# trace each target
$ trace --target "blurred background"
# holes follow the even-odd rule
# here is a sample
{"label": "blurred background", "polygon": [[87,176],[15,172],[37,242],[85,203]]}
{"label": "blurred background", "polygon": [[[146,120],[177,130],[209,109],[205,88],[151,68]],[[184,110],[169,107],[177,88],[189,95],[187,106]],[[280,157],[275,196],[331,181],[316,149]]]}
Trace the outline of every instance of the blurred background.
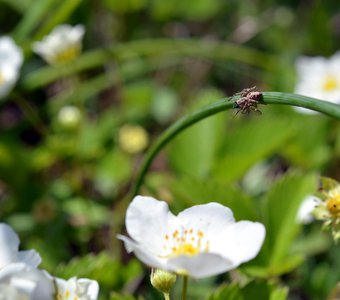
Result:
{"label": "blurred background", "polygon": [[[125,252],[115,235],[123,230],[127,196],[147,149],[164,130],[182,116],[203,106],[252,86],[256,86],[262,91],[294,92],[297,81],[295,62],[301,56],[331,56],[340,49],[340,4],[336,1],[317,1],[157,0],[63,0],[0,0],[0,35],[11,36],[22,50],[25,56],[18,81],[9,95],[0,101],[0,220],[10,224],[20,235],[23,249],[35,248],[44,257],[41,267],[61,277],[88,277],[98,280],[101,286],[101,299],[135,299],[133,295],[141,295],[146,299],[161,299],[161,295],[152,289],[148,282],[149,270]],[[141,192],[169,202],[174,213],[195,204],[217,201],[234,209],[236,219],[265,220],[269,217],[259,208],[266,204],[282,218],[279,228],[267,229],[272,236],[281,236],[280,226],[287,223],[290,198],[294,198],[300,183],[321,174],[340,179],[340,134],[338,122],[320,114],[306,114],[285,106],[261,106],[262,114],[236,115],[236,111],[228,111],[209,118],[181,133],[157,156],[147,176]],[[338,249],[327,233],[320,233],[320,223],[303,226],[294,223],[290,225],[294,233],[284,251],[284,258],[295,256],[295,260],[279,260],[275,270],[269,268],[269,254],[263,253],[256,261],[244,266],[261,268],[262,273],[251,273],[258,278],[276,278],[280,284],[289,286],[289,299],[325,299],[340,277],[340,260]],[[32,50],[32,43],[41,40],[59,24],[84,25],[85,29],[81,52],[77,58],[65,64],[49,65]],[[206,299],[219,284],[239,276],[238,272],[191,283],[189,299]],[[268,290],[268,284],[258,279]]]}

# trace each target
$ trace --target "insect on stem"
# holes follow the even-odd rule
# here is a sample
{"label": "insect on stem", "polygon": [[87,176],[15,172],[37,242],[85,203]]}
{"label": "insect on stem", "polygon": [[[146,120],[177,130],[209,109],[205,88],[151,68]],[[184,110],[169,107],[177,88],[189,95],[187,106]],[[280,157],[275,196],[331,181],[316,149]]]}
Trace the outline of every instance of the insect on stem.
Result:
{"label": "insect on stem", "polygon": [[264,104],[263,101],[263,97],[262,92],[261,92],[254,86],[255,87],[247,88],[236,94],[234,95],[239,95],[240,97],[235,101],[234,108],[238,109],[236,115],[240,112],[243,114],[248,114],[252,111],[257,113],[262,114],[258,107],[258,104]]}

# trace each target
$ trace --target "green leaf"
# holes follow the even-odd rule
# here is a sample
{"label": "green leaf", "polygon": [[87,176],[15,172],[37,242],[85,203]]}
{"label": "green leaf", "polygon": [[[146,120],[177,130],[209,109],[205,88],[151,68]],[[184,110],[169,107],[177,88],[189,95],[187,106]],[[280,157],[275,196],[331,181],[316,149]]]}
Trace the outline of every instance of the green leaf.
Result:
{"label": "green leaf", "polygon": [[5,3],[10,6],[14,9],[20,13],[24,13],[29,7],[32,3],[34,1],[30,0],[1,0],[0,2]]}
{"label": "green leaf", "polygon": [[296,220],[297,212],[301,203],[306,196],[313,193],[317,188],[317,177],[313,174],[303,175],[295,173],[290,173],[279,180],[266,195],[263,204],[263,221],[266,228],[266,238],[262,253],[267,255],[269,271],[277,274],[288,271],[295,266],[301,260],[299,256],[295,257],[288,257],[288,253],[294,239],[299,229],[299,225]]}
{"label": "green leaf", "polygon": [[227,285],[223,285],[215,292],[208,297],[207,298],[206,300],[244,300],[243,296],[241,294],[241,290],[238,284],[232,283],[234,284]]}
{"label": "green leaf", "polygon": [[237,187],[229,183],[223,183],[212,179],[208,180],[198,179],[187,177],[181,177],[176,180],[171,181],[170,185],[170,189],[176,200],[172,202],[178,211],[188,207],[199,204],[203,204],[209,202],[217,202],[232,209],[236,220],[243,220],[241,219],[253,220],[257,220],[256,208],[254,203],[250,197]]}
{"label": "green leaf", "polygon": [[[172,167],[179,173],[188,175],[199,178],[207,176],[212,170],[213,163],[218,151],[221,142],[223,138],[224,129],[226,118],[226,114],[218,114],[220,115],[213,116],[192,126],[175,138],[169,146],[169,160]],[[203,90],[199,96],[197,102],[200,103],[204,102],[206,103],[219,97],[219,92],[211,89],[212,90]]]}
{"label": "green leaf", "polygon": [[232,180],[239,179],[245,172],[248,168],[258,161],[276,153],[292,134],[292,127],[287,124],[287,123],[277,119],[255,118],[236,127],[224,137],[225,143],[222,151],[221,152],[221,159],[216,161],[214,169],[218,177],[227,180]]}
{"label": "green leaf", "polygon": [[35,28],[42,20],[45,16],[52,8],[56,1],[57,0],[36,0],[32,2],[32,3],[26,11],[23,17],[20,22],[14,30],[13,34],[16,39],[21,40],[25,39]]}
{"label": "green leaf", "polygon": [[40,28],[35,37],[36,38],[38,39],[49,33],[49,31],[59,24],[64,23],[65,23],[74,10],[82,3],[82,0],[63,0],[65,1],[61,1],[59,6],[57,9],[53,10],[52,15],[49,16],[46,21]]}
{"label": "green leaf", "polygon": [[233,283],[229,285],[223,285],[215,292],[209,296],[206,300],[239,300],[260,299],[279,300],[283,300],[287,299],[288,294],[288,290],[287,288],[275,285],[275,284],[262,281],[251,281],[246,285],[242,287],[238,283]]}
{"label": "green leaf", "polygon": [[288,116],[291,118],[285,118],[294,128],[294,134],[290,142],[285,145],[281,152],[288,161],[295,165],[301,166],[308,170],[319,168],[327,162],[332,154],[331,149],[327,141],[329,137],[330,128],[330,124],[327,119],[323,118],[320,116],[302,116],[300,115],[295,118],[292,116]]}
{"label": "green leaf", "polygon": [[80,258],[74,258],[67,264],[62,264],[58,265],[54,272],[55,277],[69,278],[76,276],[79,278],[91,278],[98,281],[101,287],[107,287],[112,288],[120,286],[132,280],[141,274],[142,270],[140,264],[135,260],[131,260],[128,265],[124,265],[116,258],[111,256],[106,252],[99,253],[101,254],[95,255],[90,254]]}

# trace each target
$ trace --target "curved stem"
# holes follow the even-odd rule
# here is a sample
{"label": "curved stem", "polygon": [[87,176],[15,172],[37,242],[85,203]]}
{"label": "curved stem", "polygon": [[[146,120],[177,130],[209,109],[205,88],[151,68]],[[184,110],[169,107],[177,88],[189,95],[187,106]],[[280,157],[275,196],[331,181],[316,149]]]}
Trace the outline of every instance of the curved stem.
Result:
{"label": "curved stem", "polygon": [[[132,196],[137,195],[147,172],[153,160],[162,148],[174,138],[175,136],[188,127],[203,119],[226,110],[233,108],[235,102],[231,101],[233,97],[222,99],[199,110],[195,112],[185,116],[176,122],[165,131],[151,147],[146,154],[145,158],[136,179],[136,182],[132,190]],[[262,102],[264,104],[275,104],[297,106],[306,108],[320,112],[336,119],[340,120],[340,106],[332,103],[304,96],[286,93],[274,92],[264,92]],[[234,99],[238,99],[235,96]]]}
{"label": "curved stem", "polygon": [[228,109],[232,108],[235,104],[231,101],[227,101],[231,98],[225,98],[227,99],[222,99],[211,105],[207,106],[196,112],[190,114],[182,118],[175,123],[166,130],[151,147],[146,154],[138,175],[136,181],[135,185],[133,189],[133,196],[137,194],[142,183],[146,173],[150,165],[155,157],[162,148],[179,133],[186,128],[205,118]]}
{"label": "curved stem", "polygon": [[317,111],[336,119],[340,120],[340,106],[336,104],[325,101],[320,100],[313,98],[295,94],[275,92],[263,92],[263,100],[264,104],[277,104],[295,106],[307,108],[312,110]]}
{"label": "curved stem", "polygon": [[183,279],[182,294],[182,298],[180,299],[185,300],[186,300],[187,291],[188,281],[188,276],[185,276],[184,274]]}

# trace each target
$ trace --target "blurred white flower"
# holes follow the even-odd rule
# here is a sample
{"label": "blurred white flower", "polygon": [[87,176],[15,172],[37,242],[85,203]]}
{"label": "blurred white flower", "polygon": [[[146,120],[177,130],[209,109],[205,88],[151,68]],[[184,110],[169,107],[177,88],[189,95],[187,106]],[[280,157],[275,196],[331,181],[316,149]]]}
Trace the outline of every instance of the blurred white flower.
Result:
{"label": "blurred white flower", "polygon": [[6,97],[13,87],[17,80],[19,76],[19,71],[21,66],[23,62],[23,55],[22,51],[15,43],[11,37],[7,36],[0,38],[0,99]]}
{"label": "blurred white flower", "polygon": [[81,113],[78,107],[70,105],[69,105],[62,107],[58,113],[57,117],[60,124],[64,127],[70,129],[76,128],[79,124],[81,119]]}
{"label": "blurred white flower", "polygon": [[298,210],[298,212],[296,218],[297,222],[300,223],[304,224],[308,224],[315,220],[315,218],[313,214],[312,214],[315,208],[321,204],[322,200],[314,196],[307,196],[302,202]]}
{"label": "blurred white flower", "polygon": [[20,242],[18,236],[10,226],[4,223],[0,223],[0,270],[6,266],[11,264],[20,262],[32,267],[35,268],[40,264],[41,258],[39,254],[34,250],[18,251]]}
{"label": "blurred white flower", "polygon": [[70,25],[65,24],[55,27],[54,29],[50,34],[45,37],[42,41],[33,43],[32,47],[33,51],[41,56],[47,63],[52,64],[57,64],[69,62],[73,60],[78,56],[81,51],[82,45],[82,39],[85,32],[85,28],[81,25],[77,25],[73,27]]}
{"label": "blurred white flower", "polygon": [[126,124],[119,129],[118,136],[118,142],[121,148],[126,152],[130,154],[134,154],[142,151],[147,147],[149,140],[148,134],[144,128],[138,125],[130,125]]}
{"label": "blurred white flower", "polygon": [[87,279],[78,279],[75,277],[73,277],[67,281],[59,278],[55,278],[56,286],[57,290],[56,299],[59,300],[77,299],[78,300],[97,300],[99,291],[99,286],[97,282],[93,280]]}
{"label": "blurred white flower", "polygon": [[167,203],[148,197],[138,196],[133,199],[127,210],[126,217],[126,227],[130,237],[118,235],[118,238],[124,241],[127,252],[133,252],[144,263],[153,267],[197,278],[201,278],[219,274],[228,271],[253,258],[257,255],[263,243],[265,236],[265,227],[261,224],[256,222],[244,221],[235,222],[232,211],[227,207],[214,202],[202,205],[197,205],[183,211],[176,217],[169,211]]}
{"label": "blurred white flower", "polygon": [[50,275],[45,272],[31,267],[23,263],[14,263],[0,269],[0,299],[9,300],[54,300],[55,289],[53,281]]}
{"label": "blurred white flower", "polygon": [[[315,98],[322,100],[329,101],[333,103],[340,104],[340,52],[336,52],[331,58],[319,57],[301,57],[296,60],[297,82],[295,89],[295,93],[298,94]],[[297,108],[298,111],[309,113],[314,113],[314,111],[303,108]]]}

